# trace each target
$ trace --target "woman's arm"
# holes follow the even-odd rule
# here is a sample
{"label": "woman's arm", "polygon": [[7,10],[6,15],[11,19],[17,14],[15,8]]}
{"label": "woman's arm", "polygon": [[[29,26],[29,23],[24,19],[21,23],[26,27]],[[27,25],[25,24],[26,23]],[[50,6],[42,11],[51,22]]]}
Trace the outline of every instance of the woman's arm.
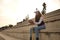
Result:
{"label": "woman's arm", "polygon": [[31,24],[34,24],[34,21],[31,20],[27,21]]}

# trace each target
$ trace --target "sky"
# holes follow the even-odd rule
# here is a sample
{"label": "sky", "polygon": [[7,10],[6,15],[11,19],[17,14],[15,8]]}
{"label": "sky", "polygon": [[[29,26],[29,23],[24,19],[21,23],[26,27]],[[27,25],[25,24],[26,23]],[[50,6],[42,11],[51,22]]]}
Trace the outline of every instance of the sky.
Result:
{"label": "sky", "polygon": [[0,27],[4,26],[5,25],[13,24],[14,25],[18,22],[22,21],[27,15],[29,15],[29,19],[34,18],[35,15],[34,12],[36,9],[37,7],[40,12],[41,12],[43,8],[42,4],[44,3],[42,2],[45,2],[47,7],[46,13],[47,11],[47,13],[55,10],[60,9],[60,0],[0,0]]}

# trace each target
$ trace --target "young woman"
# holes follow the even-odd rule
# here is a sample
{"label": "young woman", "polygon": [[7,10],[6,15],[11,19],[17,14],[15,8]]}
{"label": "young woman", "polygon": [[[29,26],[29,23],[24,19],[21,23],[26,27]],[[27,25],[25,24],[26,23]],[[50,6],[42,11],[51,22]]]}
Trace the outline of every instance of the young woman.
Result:
{"label": "young woman", "polygon": [[43,14],[42,14],[38,11],[36,11],[35,13],[36,15],[35,14],[35,19],[34,23],[31,19],[29,22],[33,24],[37,25],[37,26],[32,29],[31,27],[30,32],[30,40],[32,40],[32,31],[34,28],[34,31],[36,35],[36,40],[39,40],[39,30],[44,29],[45,29],[45,24],[43,18]]}

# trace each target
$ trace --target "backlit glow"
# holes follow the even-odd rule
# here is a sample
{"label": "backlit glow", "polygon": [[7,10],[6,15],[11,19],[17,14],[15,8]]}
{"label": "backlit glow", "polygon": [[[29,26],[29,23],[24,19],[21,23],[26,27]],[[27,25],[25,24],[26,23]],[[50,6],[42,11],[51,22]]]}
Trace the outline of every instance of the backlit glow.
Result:
{"label": "backlit glow", "polygon": [[34,18],[35,15],[34,12],[37,7],[40,12],[41,12],[43,8],[42,6],[43,2],[45,2],[47,6],[47,8],[46,12],[50,12],[54,10],[60,9],[60,0],[0,0],[0,26],[2,26],[6,25],[11,24],[15,25],[16,23],[21,21],[28,15],[29,15],[29,19]]}

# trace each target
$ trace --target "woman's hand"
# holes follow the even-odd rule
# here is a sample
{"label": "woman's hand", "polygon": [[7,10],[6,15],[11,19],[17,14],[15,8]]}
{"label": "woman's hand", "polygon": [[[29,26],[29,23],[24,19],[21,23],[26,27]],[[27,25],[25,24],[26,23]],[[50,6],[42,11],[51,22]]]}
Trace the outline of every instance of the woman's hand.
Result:
{"label": "woman's hand", "polygon": [[31,20],[27,21],[31,24],[33,24],[35,23]]}

